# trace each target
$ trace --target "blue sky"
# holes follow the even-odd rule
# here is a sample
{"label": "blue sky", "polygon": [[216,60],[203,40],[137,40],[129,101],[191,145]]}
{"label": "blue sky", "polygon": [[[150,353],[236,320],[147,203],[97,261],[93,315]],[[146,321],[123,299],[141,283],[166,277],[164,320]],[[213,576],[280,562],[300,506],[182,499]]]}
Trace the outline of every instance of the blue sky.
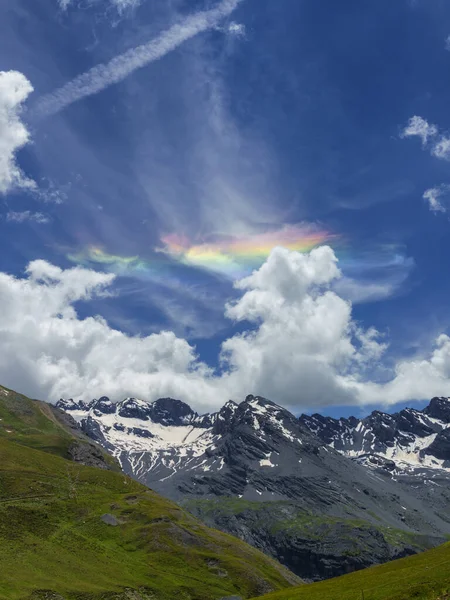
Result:
{"label": "blue sky", "polygon": [[[4,274],[0,304],[17,305],[18,282],[41,298],[58,296],[60,304],[43,315],[26,305],[1,325],[7,354],[35,335],[19,366],[0,360],[2,383],[39,397],[131,394],[151,398],[168,393],[188,400],[202,410],[250,393],[266,395],[290,408],[349,414],[379,407],[392,409],[450,391],[450,359],[448,294],[450,167],[446,142],[449,129],[450,7],[442,0],[354,1],[268,0],[216,1],[4,0],[0,8],[0,70],[4,72],[3,102],[0,84],[0,271]],[[333,249],[341,273],[321,274],[335,259],[325,254],[317,261],[297,263],[296,248],[309,261],[309,250],[327,244]],[[115,348],[87,333],[93,316],[104,319],[103,336],[121,332]],[[305,308],[309,302],[329,301],[329,293],[336,297],[323,319]],[[171,358],[160,364],[160,350],[139,349],[142,341],[163,346]],[[287,245],[291,246],[273,259],[253,249]],[[23,91],[22,100],[5,101],[14,85]],[[38,259],[40,276],[34,280],[26,265]],[[131,50],[154,41],[145,59]],[[80,356],[102,355],[111,369]],[[75,290],[67,291],[66,278],[80,277]],[[17,141],[17,123],[27,131],[27,140]],[[130,353],[145,354],[124,369]],[[160,332],[173,332],[168,350]],[[186,354],[179,363],[174,347],[182,346]],[[300,288],[289,278],[307,278]],[[109,61],[124,54],[121,65]],[[268,267],[251,276],[267,260]],[[22,325],[12,329],[11,318]]]}

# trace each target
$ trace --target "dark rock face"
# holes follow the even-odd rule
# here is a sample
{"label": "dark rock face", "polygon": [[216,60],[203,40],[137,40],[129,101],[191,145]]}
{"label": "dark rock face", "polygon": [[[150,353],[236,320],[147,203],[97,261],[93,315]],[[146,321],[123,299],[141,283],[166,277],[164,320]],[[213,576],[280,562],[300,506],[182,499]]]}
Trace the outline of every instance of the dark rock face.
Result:
{"label": "dark rock face", "polygon": [[132,427],[130,431],[135,435],[140,437],[147,438],[149,439],[155,437],[147,430],[136,427]]}
{"label": "dark rock face", "polygon": [[418,436],[419,437],[425,437],[432,434],[436,431],[436,427],[431,423],[424,423],[422,418],[423,416],[421,412],[413,409],[405,409],[397,414],[395,420],[395,430],[410,433]]}
{"label": "dark rock face", "polygon": [[389,473],[394,471],[396,467],[396,463],[394,461],[390,460],[378,455],[374,454],[364,454],[354,459],[358,464],[370,466],[378,470],[385,471]]}
{"label": "dark rock face", "polygon": [[[67,430],[71,432],[77,439],[72,442],[68,449],[68,457],[75,462],[78,462],[87,466],[93,466],[101,469],[110,470],[119,470],[119,464],[114,465],[114,461],[107,462],[104,451],[102,451],[101,445],[97,445],[92,442],[93,436],[85,434],[79,425],[69,413],[65,412],[59,408],[50,405],[50,408],[57,421]],[[101,436],[100,442],[103,442],[103,436]]]}
{"label": "dark rock face", "polygon": [[129,398],[118,405],[118,414],[123,417],[128,418],[132,418],[139,419],[145,421],[149,420],[151,412],[150,406],[138,401],[134,398]]}
{"label": "dark rock face", "polygon": [[315,414],[311,416],[302,415],[299,420],[302,425],[313,434],[318,436],[325,444],[331,444],[338,435],[342,440],[351,439],[351,435],[350,432],[356,427],[359,422],[359,420],[353,417],[347,419],[343,418],[339,419],[335,419],[331,417],[326,417],[319,414]]}
{"label": "dark rock face", "polygon": [[149,403],[150,413],[150,417],[153,422],[165,425],[182,425],[188,423],[198,415],[185,403],[179,400],[168,398],[161,398],[150,404]]}
{"label": "dark rock face", "polygon": [[63,427],[69,430],[76,435],[80,435],[80,428],[75,419],[71,416],[69,412],[65,412],[65,410],[57,407],[57,405],[55,406],[50,405],[53,414],[57,421],[61,423]]}
{"label": "dark rock face", "polygon": [[91,444],[75,441],[68,447],[68,453],[71,460],[82,464],[86,466],[91,466],[106,470],[110,470],[110,467],[106,461],[104,456],[100,449],[91,443]]}
{"label": "dark rock face", "polygon": [[429,406],[424,409],[423,413],[430,417],[444,421],[446,423],[450,423],[450,403],[448,398],[440,397],[434,397],[430,402]]}
{"label": "dark rock face", "polygon": [[[193,513],[204,520],[206,524],[228,532],[258,548],[278,560],[293,572],[307,581],[316,581],[348,573],[391,560],[416,553],[419,547],[407,541],[389,544],[380,530],[367,523],[356,524],[350,521],[326,518],[302,511],[296,503],[265,503],[259,506],[243,504],[241,509],[238,505],[223,504],[218,500],[207,504],[201,503],[188,505]],[[422,538],[418,537],[415,543],[421,543],[423,547],[440,543],[443,538]]]}
{"label": "dark rock face", "polygon": [[116,406],[108,397],[102,397],[98,400],[93,402],[93,408],[94,412],[97,416],[101,416],[103,414],[113,414],[116,410]]}
{"label": "dark rock face", "polygon": [[428,448],[423,451],[426,455],[427,454],[431,455],[438,459],[450,462],[450,429],[445,429],[438,434],[435,439]]}
{"label": "dark rock face", "polygon": [[87,436],[100,444],[108,450],[113,450],[108,444],[105,439],[105,437],[99,424],[91,415],[87,419],[83,420],[81,424],[81,429]]}
{"label": "dark rock face", "polygon": [[388,544],[382,534],[374,528],[360,529],[349,527],[342,523],[338,525],[331,531],[322,532],[320,526],[317,531],[317,535],[323,535],[318,544],[318,539],[306,540],[301,536],[292,536],[282,537],[279,533],[268,540],[273,549],[273,555],[292,571],[306,580],[318,581],[342,575],[366,568],[374,564],[379,564],[418,552],[412,548],[404,547],[398,553]]}
{"label": "dark rock face", "polygon": [[217,414],[212,417],[211,421],[211,425],[213,425],[213,429],[215,434],[222,435],[228,433],[233,424],[235,414],[238,408],[238,405],[232,401],[230,401],[225,404]]}
{"label": "dark rock face", "polygon": [[60,409],[68,411],[79,410],[86,410],[90,405],[82,400],[75,401],[72,399],[60,399],[55,406]]}

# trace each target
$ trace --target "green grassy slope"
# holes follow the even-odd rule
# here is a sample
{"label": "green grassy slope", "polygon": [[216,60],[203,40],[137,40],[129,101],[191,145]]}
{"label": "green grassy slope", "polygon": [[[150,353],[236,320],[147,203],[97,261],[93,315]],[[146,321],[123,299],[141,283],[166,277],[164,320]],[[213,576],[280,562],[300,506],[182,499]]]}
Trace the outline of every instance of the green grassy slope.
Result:
{"label": "green grassy slope", "polygon": [[0,438],[16,442],[23,445],[66,457],[69,446],[73,439],[69,432],[65,431],[52,416],[50,408],[43,403],[31,401],[24,396],[6,388],[0,386]]}
{"label": "green grassy slope", "polygon": [[[287,587],[299,580],[280,565],[239,540],[208,528],[180,508],[118,472],[89,467],[66,460],[68,449],[74,440],[70,432],[63,429],[45,404],[31,401],[11,391],[0,389],[0,600],[173,600],[214,600],[234,594],[247,597]],[[113,524],[104,523],[105,514]]]}
{"label": "green grassy slope", "polygon": [[262,596],[261,600],[414,600],[450,600],[450,544],[448,543],[439,547],[414,556],[398,560],[379,566],[373,567],[334,579]]}

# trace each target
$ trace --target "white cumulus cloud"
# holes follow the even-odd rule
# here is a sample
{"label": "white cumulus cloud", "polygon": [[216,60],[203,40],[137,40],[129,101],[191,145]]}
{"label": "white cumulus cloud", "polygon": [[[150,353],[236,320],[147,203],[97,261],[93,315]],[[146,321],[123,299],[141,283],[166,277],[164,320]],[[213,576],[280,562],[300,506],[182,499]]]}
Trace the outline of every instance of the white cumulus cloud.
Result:
{"label": "white cumulus cloud", "polygon": [[33,90],[32,85],[22,73],[15,71],[0,71],[0,193],[5,193],[15,188],[36,188],[35,182],[25,176],[16,161],[16,152],[30,141],[29,131],[21,120],[20,115],[22,105]]}
{"label": "white cumulus cloud", "polygon": [[437,143],[433,146],[432,150],[432,154],[436,157],[440,159],[450,161],[450,138],[446,137],[447,136],[442,136]]}
{"label": "white cumulus cloud", "polygon": [[249,390],[281,401],[290,406],[302,405],[316,406],[359,401],[344,383],[354,378],[354,371],[369,360],[377,345],[381,351],[384,346],[376,341],[376,334],[373,330],[370,335],[358,328],[351,318],[351,304],[329,289],[332,282],[341,276],[335,255],[329,247],[324,246],[305,255],[279,248],[275,249],[262,267],[249,277],[237,282],[237,287],[246,291],[237,303],[227,307],[227,316],[237,321],[248,321],[257,327],[241,335],[236,335],[223,343],[223,355],[230,373],[224,378],[233,390],[239,390],[241,395]]}
{"label": "white cumulus cloud", "polygon": [[400,136],[404,138],[411,137],[418,137],[421,139],[423,147],[427,147],[433,156],[442,160],[450,161],[450,138],[446,135],[440,134],[436,125],[428,123],[428,121],[419,116],[414,116],[409,120],[408,124],[403,130]]}
{"label": "white cumulus cloud", "polygon": [[391,382],[379,384],[367,378],[372,366],[381,360],[387,346],[375,328],[363,329],[352,319],[352,305],[331,289],[331,284],[341,276],[335,255],[329,247],[321,247],[305,255],[279,248],[274,249],[265,264],[251,275],[235,284],[243,294],[236,302],[226,306],[226,317],[248,325],[244,331],[229,338],[222,344],[220,372],[214,371],[198,358],[194,347],[168,330],[147,336],[131,336],[114,329],[100,316],[79,318],[74,304],[108,292],[115,276],[79,267],[63,270],[44,261],[31,262],[23,278],[0,273],[0,382],[33,396],[54,401],[63,396],[89,399],[104,394],[116,400],[130,395],[152,400],[162,396],[182,398],[200,412],[217,408],[230,397],[240,400],[249,392],[264,395],[292,408],[315,407],[337,404],[392,403],[446,394],[450,385],[450,337],[439,336],[431,356],[399,362]]}
{"label": "white cumulus cloud", "polygon": [[168,395],[183,398],[199,410],[216,408],[230,397],[238,399],[250,392],[264,394],[288,405],[320,405],[359,401],[358,394],[347,385],[355,379],[355,369],[360,370],[376,355],[377,359],[384,349],[375,330],[361,331],[351,319],[351,305],[329,289],[330,283],[340,274],[333,251],[326,246],[304,255],[278,248],[274,250],[265,264],[251,276],[237,283],[244,295],[234,304],[226,307],[229,319],[251,323],[246,333],[235,335],[224,342],[221,355],[223,374],[215,373],[197,357],[194,347],[171,332],[162,332],[145,337],[129,336],[112,328],[100,317],[79,318],[73,303],[106,293],[115,276],[81,268],[63,270],[43,261],[31,262],[23,279],[0,273],[0,380],[5,384],[34,396],[54,400],[61,396],[92,397],[105,394],[117,399],[130,395],[151,399]]}
{"label": "white cumulus cloud", "polygon": [[446,335],[440,335],[435,341],[431,355],[408,360],[399,361],[395,369],[395,375],[390,382],[382,385],[369,382],[354,382],[353,389],[368,403],[379,403],[391,404],[416,399],[426,399],[436,396],[448,396],[450,385],[450,337]]}
{"label": "white cumulus cloud", "polygon": [[423,145],[427,145],[428,139],[437,135],[438,131],[437,127],[433,124],[429,124],[426,120],[419,116],[413,116],[409,121],[407,126],[403,130],[400,137],[412,137],[416,136],[421,138]]}

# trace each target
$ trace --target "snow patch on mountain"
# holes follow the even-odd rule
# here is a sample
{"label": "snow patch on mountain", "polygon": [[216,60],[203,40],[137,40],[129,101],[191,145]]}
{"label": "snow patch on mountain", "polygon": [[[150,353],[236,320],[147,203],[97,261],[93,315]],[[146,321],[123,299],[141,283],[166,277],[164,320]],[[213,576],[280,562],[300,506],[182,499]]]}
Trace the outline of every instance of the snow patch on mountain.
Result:
{"label": "snow patch on mountain", "polygon": [[225,438],[236,426],[245,425],[253,432],[256,448],[249,447],[249,451],[256,459],[258,467],[274,468],[279,466],[274,457],[275,442],[302,445],[299,422],[293,415],[281,407],[263,398],[250,396],[239,405],[232,401],[227,402],[218,413],[198,415],[186,404],[178,400],[164,398],[151,403],[135,398],[127,398],[115,404],[106,397],[88,402],[61,399],[56,406],[71,414],[87,434],[108,449],[119,461],[126,472],[130,472],[137,478],[153,484],[164,482],[178,473],[218,473],[227,467],[228,462],[234,458],[223,444]]}

